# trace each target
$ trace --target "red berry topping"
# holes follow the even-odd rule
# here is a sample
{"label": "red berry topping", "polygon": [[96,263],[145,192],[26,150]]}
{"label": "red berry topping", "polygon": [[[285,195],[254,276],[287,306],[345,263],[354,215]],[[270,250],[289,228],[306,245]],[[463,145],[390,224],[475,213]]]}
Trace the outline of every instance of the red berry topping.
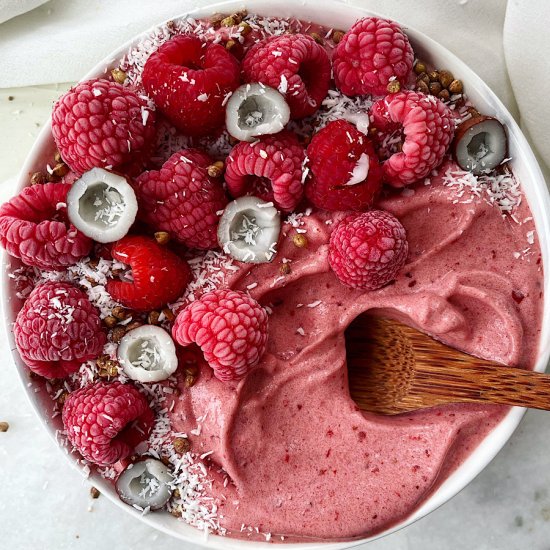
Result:
{"label": "red berry topping", "polygon": [[352,96],[365,94],[380,95],[386,95],[388,83],[393,79],[397,79],[402,85],[406,85],[411,74],[414,58],[414,53],[407,37],[398,24],[392,21],[373,17],[367,17],[356,22],[340,41],[333,54],[333,69],[336,85],[344,94]]}
{"label": "red berry topping", "polygon": [[141,236],[127,236],[114,244],[111,252],[113,258],[130,266],[133,282],[127,282],[112,280],[107,283],[107,290],[112,298],[128,308],[140,311],[148,311],[160,308],[168,303],[176,301],[183,293],[190,279],[190,269],[187,263],[164,246],[159,245],[156,241],[150,238]]}
{"label": "red berry topping", "polygon": [[0,243],[11,256],[20,258],[25,264],[47,270],[58,270],[74,264],[89,253],[93,244],[92,240],[80,232],[68,221],[66,204],[67,194],[72,186],[56,182],[24,188],[19,194],[0,207]]}
{"label": "red berry topping", "polygon": [[432,96],[427,96],[418,92],[407,91],[390,95],[374,104],[371,109],[371,118],[373,126],[378,130],[377,137],[382,140],[387,136],[400,131],[404,139],[402,150],[391,155],[383,164],[384,177],[387,182],[396,187],[402,187],[413,183],[425,177],[441,163],[454,135],[455,126],[451,110],[444,103]]}
{"label": "red berry topping", "polygon": [[371,206],[382,185],[382,170],[372,144],[366,135],[358,131],[354,125],[344,120],[337,120],[330,123],[314,135],[307,150],[308,162],[311,171],[305,189],[306,196],[316,207],[328,210],[366,210]]}
{"label": "red berry topping", "polygon": [[136,445],[148,438],[154,423],[154,414],[145,398],[134,386],[116,381],[111,383],[99,382],[89,385],[71,393],[67,398],[63,406],[62,419],[70,442],[86,460],[101,466],[106,466],[128,457],[133,451]]}
{"label": "red berry topping", "polygon": [[187,35],[178,35],[169,40],[150,56],[145,65],[142,77],[144,87],[157,106],[177,128],[189,135],[206,135],[223,125],[225,114],[224,104],[228,95],[239,86],[239,62],[221,45],[204,43],[199,38]]}
{"label": "red berry topping", "polygon": [[252,195],[268,202],[273,202],[280,209],[284,211],[292,211],[302,198],[303,192],[302,174],[305,157],[305,151],[295,135],[287,131],[275,135],[264,137],[253,143],[241,142],[234,147],[226,161],[225,179],[229,193],[235,198],[245,195]]}
{"label": "red berry topping", "polygon": [[217,247],[217,227],[220,216],[218,212],[223,211],[228,202],[221,181],[208,175],[207,168],[213,162],[207,154],[197,149],[181,150],[172,155],[164,164],[160,170],[145,172],[136,179],[135,189],[140,207],[139,212],[142,219],[156,230],[168,231],[173,238],[183,243],[190,248],[209,249]]}
{"label": "red berry topping", "polygon": [[37,286],[30,294],[17,316],[14,326],[14,334],[17,347],[23,360],[33,372],[47,378],[62,378],[78,370],[82,363],[96,357],[101,353],[106,340],[98,312],[82,291],[67,283],[51,282]]}
{"label": "red berry topping", "polygon": [[331,69],[328,55],[324,48],[311,37],[303,34],[286,35],[271,37],[257,43],[249,49],[242,63],[243,75],[245,82],[260,82],[278,90],[285,98],[290,107],[292,118],[296,119],[305,117],[315,113],[327,94],[331,77]]}
{"label": "red berry topping", "polygon": [[151,153],[155,138],[154,113],[134,91],[117,83],[99,79],[79,83],[60,98],[54,107],[52,115],[52,132],[61,156],[71,169],[80,174],[95,167],[109,168],[132,173],[139,168]]}
{"label": "red berry topping", "polygon": [[399,221],[392,215],[384,211],[375,210],[360,214],[347,217],[337,226],[330,238],[329,255],[329,264],[342,283],[350,287],[365,290],[376,290],[391,282],[405,263],[408,253],[408,244],[405,230]]}
{"label": "red berry topping", "polygon": [[217,378],[223,381],[239,380],[257,365],[265,351],[268,333],[268,319],[266,311],[253,299],[243,292],[224,289],[207,293],[181,311],[176,319],[173,329],[173,337],[180,345],[185,346],[195,343],[201,348],[205,358]]}

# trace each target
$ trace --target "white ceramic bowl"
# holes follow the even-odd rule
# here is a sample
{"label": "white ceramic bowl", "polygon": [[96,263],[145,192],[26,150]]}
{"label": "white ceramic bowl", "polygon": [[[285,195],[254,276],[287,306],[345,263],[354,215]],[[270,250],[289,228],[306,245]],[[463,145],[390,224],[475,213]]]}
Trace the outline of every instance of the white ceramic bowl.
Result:
{"label": "white ceramic bowl", "polygon": [[[550,197],[542,174],[531,149],[515,121],[497,97],[477,75],[453,54],[425,35],[408,27],[407,33],[418,57],[431,61],[436,66],[446,68],[462,79],[471,101],[484,113],[494,115],[504,123],[508,130],[509,148],[515,174],[519,177],[533,215],[538,233],[544,266],[549,265],[550,257]],[[434,510],[455,495],[483,470],[505,444],[519,424],[525,412],[522,408],[512,408],[500,424],[492,431],[469,457],[439,488],[423,505],[404,521],[372,538],[343,543],[313,543],[287,544],[285,548],[305,550],[327,550],[347,548],[388,534],[406,526]],[[251,12],[266,16],[291,17],[314,21],[332,28],[347,29],[359,18],[369,15],[378,15],[363,9],[346,5],[336,0],[302,0],[298,2],[291,0],[280,0],[276,4],[271,0],[249,0],[245,2],[230,1],[187,13],[196,17],[207,17],[217,12],[230,13],[246,7]],[[167,513],[157,513],[144,516],[120,501],[112,485],[96,474],[91,474],[90,481],[114,503],[150,526],[184,540],[204,545],[209,548],[248,550],[252,548],[273,548],[269,543],[251,542],[216,536],[205,538],[203,533],[177,520]],[[16,351],[13,356],[26,393],[41,422],[52,437],[61,426],[59,418],[51,419],[52,401],[44,390],[35,393],[34,388],[39,382],[28,388],[28,371]],[[29,173],[42,169],[47,159],[51,158],[55,149],[49,121],[42,130],[21,171],[18,190],[27,185]],[[14,290],[5,268],[8,258],[4,254],[2,275],[5,321],[12,350],[15,346],[10,327],[21,304],[14,296]],[[540,347],[536,370],[541,372],[545,370],[550,355],[550,308],[545,301]],[[136,37],[97,65],[84,79],[101,76],[141,37]],[[544,269],[544,295],[550,295],[550,270]],[[75,457],[69,454],[68,460],[85,475]]]}

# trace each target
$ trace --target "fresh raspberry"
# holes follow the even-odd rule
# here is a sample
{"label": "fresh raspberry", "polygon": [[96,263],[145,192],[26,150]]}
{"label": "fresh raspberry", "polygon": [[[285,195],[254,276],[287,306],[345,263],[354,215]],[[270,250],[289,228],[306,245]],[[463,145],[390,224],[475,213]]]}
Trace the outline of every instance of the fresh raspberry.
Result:
{"label": "fresh raspberry", "polygon": [[222,289],[207,293],[180,312],[175,322],[172,333],[175,340],[183,346],[195,343],[201,348],[205,358],[217,378],[223,381],[239,380],[257,365],[265,351],[268,333],[268,319],[266,311],[253,299],[244,292]]}
{"label": "fresh raspberry", "polygon": [[76,172],[81,174],[94,167],[117,169],[122,172],[134,173],[140,167],[150,154],[154,145],[155,131],[155,115],[145,101],[132,90],[117,83],[105,80],[97,79],[79,83],[60,98],[55,105],[52,114],[52,133],[63,160]]}
{"label": "fresh raspberry", "polygon": [[221,181],[208,175],[207,168],[213,162],[207,154],[197,149],[186,149],[173,154],[164,164],[160,170],[145,172],[137,178],[134,186],[140,207],[139,212],[140,218],[155,229],[169,232],[173,238],[191,248],[208,249],[217,247],[216,231],[220,216],[219,212],[223,210],[228,202]]}
{"label": "fresh raspberry", "polygon": [[49,282],[38,286],[32,291],[17,316],[13,329],[17,347],[22,358],[32,371],[46,378],[63,378],[79,369],[82,363],[96,357],[101,353],[106,340],[98,312],[82,291],[70,284],[58,282]]}
{"label": "fresh raspberry", "polygon": [[239,63],[224,47],[218,44],[208,44],[193,36],[185,35],[178,35],[169,40],[150,56],[145,65],[142,76],[143,85],[158,107],[176,127],[186,134],[193,135],[206,135],[223,125],[225,114],[224,106],[227,96],[238,87],[240,82]]}
{"label": "fresh raspberry", "polygon": [[167,248],[158,244],[155,240],[141,236],[128,236],[115,243],[111,251],[113,258],[130,266],[133,282],[127,282],[112,280],[107,283],[107,290],[114,300],[131,309],[139,311],[148,311],[160,308],[168,303],[176,301],[184,291],[190,279],[190,269],[187,263]]}
{"label": "fresh raspberry", "polygon": [[229,192],[235,198],[248,194],[262,199],[268,202],[272,201],[280,209],[284,211],[292,211],[302,198],[303,192],[302,174],[305,157],[305,151],[294,134],[287,131],[275,135],[263,137],[254,143],[241,142],[234,147],[226,161],[225,181]]}
{"label": "fresh raspberry", "polygon": [[404,86],[408,81],[411,74],[414,58],[414,53],[407,37],[398,24],[392,21],[373,17],[367,17],[356,22],[340,41],[333,54],[333,71],[336,85],[345,94],[351,96],[368,94],[380,96],[387,93],[388,83],[395,78]]}
{"label": "fresh raspberry", "polygon": [[373,210],[368,212],[347,217],[339,224],[331,235],[329,249],[329,264],[342,283],[350,287],[366,290],[376,290],[391,282],[405,263],[408,253],[408,244],[405,230],[399,221],[392,215],[387,212],[378,210]]}
{"label": "fresh raspberry", "polygon": [[305,187],[306,196],[316,207],[328,210],[365,210],[371,206],[382,185],[382,170],[372,144],[369,139],[352,124],[344,120],[335,120],[314,135],[307,150],[308,164],[311,172]]}
{"label": "fresh raspberry", "polygon": [[86,460],[101,466],[106,466],[128,457],[140,442],[147,440],[154,423],[154,414],[144,396],[132,385],[116,381],[111,383],[99,382],[84,387],[69,394],[63,406],[62,419],[70,442]]}
{"label": "fresh raspberry", "polygon": [[327,95],[331,77],[331,69],[328,54],[322,46],[316,43],[312,37],[302,34],[286,35],[271,37],[257,43],[249,49],[242,63],[243,75],[245,82],[260,82],[278,90],[285,98],[290,107],[292,118],[297,119],[311,115],[316,112],[320,105]]}
{"label": "fresh raspberry", "polygon": [[386,181],[395,187],[402,187],[413,183],[425,177],[441,163],[454,135],[455,126],[451,110],[443,102],[432,96],[427,96],[419,92],[406,91],[390,95],[374,104],[371,109],[372,125],[378,130],[377,135],[381,140],[399,130],[404,138],[401,151],[393,154],[383,163],[384,177]]}
{"label": "fresh raspberry", "polygon": [[0,243],[11,256],[18,257],[27,265],[46,270],[58,270],[74,264],[89,253],[93,245],[93,241],[80,232],[68,221],[66,203],[67,194],[72,186],[56,182],[24,188],[21,193],[0,207]]}

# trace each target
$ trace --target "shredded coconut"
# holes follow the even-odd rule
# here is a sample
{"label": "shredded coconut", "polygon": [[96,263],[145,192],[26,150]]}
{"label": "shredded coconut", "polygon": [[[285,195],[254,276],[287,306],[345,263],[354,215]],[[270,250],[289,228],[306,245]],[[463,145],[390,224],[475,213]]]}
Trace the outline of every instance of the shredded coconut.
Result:
{"label": "shredded coconut", "polygon": [[182,305],[194,301],[202,294],[224,286],[226,281],[227,274],[238,270],[231,257],[224,253],[216,251],[209,251],[201,255],[197,256],[187,261],[193,274],[192,280],[188,285],[183,296],[175,303],[169,306],[176,312]]}
{"label": "shredded coconut", "polygon": [[319,110],[315,116],[315,126],[321,128],[325,126],[330,122],[340,119],[345,119],[357,125],[359,131],[365,132],[368,128],[368,112],[373,102],[369,96],[357,96],[353,98],[348,97],[337,90],[329,90],[327,96],[323,101]]}
{"label": "shredded coconut", "polygon": [[507,214],[512,215],[515,209],[521,204],[522,196],[519,183],[513,174],[507,170],[504,174],[475,176],[473,173],[457,169],[448,168],[443,177],[443,185],[455,189],[453,203],[463,203],[468,204],[473,202],[477,198],[481,198],[490,204],[498,207],[503,215]]}

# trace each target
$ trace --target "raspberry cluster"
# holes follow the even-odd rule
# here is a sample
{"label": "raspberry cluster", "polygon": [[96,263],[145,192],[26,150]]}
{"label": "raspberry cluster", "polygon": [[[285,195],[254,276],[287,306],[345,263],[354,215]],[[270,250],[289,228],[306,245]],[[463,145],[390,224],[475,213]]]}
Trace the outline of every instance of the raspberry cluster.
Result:
{"label": "raspberry cluster", "polygon": [[[373,209],[385,183],[395,187],[415,184],[441,163],[455,132],[451,110],[438,99],[410,90],[414,53],[405,32],[393,21],[370,17],[357,21],[330,51],[320,39],[300,32],[230,42],[232,24],[209,37],[175,33],[147,57],[139,79],[127,80],[121,70],[108,77],[79,82],[58,100],[52,112],[52,132],[66,183],[37,180],[0,208],[0,244],[25,265],[45,271],[65,271],[76,264],[97,265],[100,259],[118,265],[100,280],[84,277],[80,288],[47,274],[25,299],[13,329],[21,358],[35,374],[51,379],[64,378],[74,384],[74,374],[89,360],[111,361],[110,379],[119,376],[111,344],[118,344],[118,360],[128,370],[140,371],[129,384],[94,380],[74,390],[65,401],[62,417],[70,441],[85,459],[103,466],[126,460],[151,432],[155,416],[146,396],[152,394],[145,384],[177,375],[193,386],[199,374],[181,358],[196,353],[198,364],[209,365],[217,379],[233,388],[261,363],[268,346],[268,308],[246,293],[223,286],[209,292],[201,275],[190,269],[218,248],[234,259],[247,275],[254,275],[253,264],[272,262],[283,239],[292,238],[282,228],[281,213],[297,213],[307,207],[339,213],[328,243],[328,262],[339,281],[350,288],[374,292],[395,280],[407,259],[408,245],[404,226],[389,213]],[[341,92],[347,96],[372,96],[374,105],[357,126],[351,116],[326,123],[317,111],[326,108],[325,100]],[[391,134],[401,134],[401,150],[384,155],[384,141]],[[104,314],[105,302],[127,311],[124,317]],[[167,137],[157,129],[168,127],[178,147],[162,148]],[[307,253],[307,238],[296,232],[293,242]],[[170,348],[171,364],[162,364],[162,344]],[[290,264],[283,263],[280,273],[290,274]],[[211,263],[213,273],[223,269]]]}

